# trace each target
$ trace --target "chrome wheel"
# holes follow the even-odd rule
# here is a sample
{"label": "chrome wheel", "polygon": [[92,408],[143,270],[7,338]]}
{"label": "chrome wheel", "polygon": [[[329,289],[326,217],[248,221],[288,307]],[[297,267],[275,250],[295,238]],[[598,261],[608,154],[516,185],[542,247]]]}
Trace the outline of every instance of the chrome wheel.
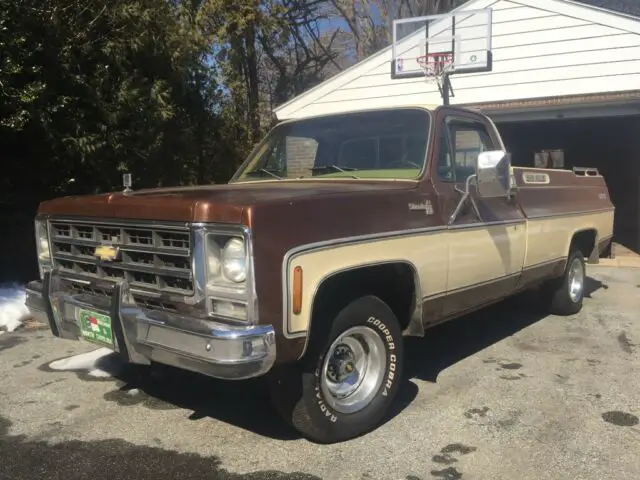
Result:
{"label": "chrome wheel", "polygon": [[386,367],[386,352],[384,344],[379,335],[371,328],[364,326],[358,326],[347,329],[330,346],[323,364],[320,381],[321,389],[326,401],[332,408],[341,413],[352,413],[362,409],[371,402],[383,381],[383,377]]}
{"label": "chrome wheel", "polygon": [[584,282],[585,276],[584,267],[580,259],[576,258],[571,263],[568,275],[568,281],[569,297],[573,303],[578,303],[582,297],[584,286]]}

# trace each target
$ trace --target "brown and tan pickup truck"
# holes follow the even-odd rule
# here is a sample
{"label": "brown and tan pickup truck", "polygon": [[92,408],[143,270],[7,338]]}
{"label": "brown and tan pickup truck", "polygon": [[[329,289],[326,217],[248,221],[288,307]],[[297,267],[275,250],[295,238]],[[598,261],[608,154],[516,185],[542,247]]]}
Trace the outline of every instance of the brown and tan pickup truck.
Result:
{"label": "brown and tan pickup truck", "polygon": [[353,112],[282,122],[256,147],[228,184],[139,190],[52,199],[41,204],[35,223],[41,278],[28,285],[27,307],[48,321],[53,335],[66,339],[82,339],[111,348],[129,362],[140,364],[162,363],[228,380],[266,375],[278,411],[307,438],[321,443],[343,441],[376,428],[394,400],[404,370],[403,337],[424,335],[428,327],[498,301],[525,289],[537,289],[549,314],[577,314],[583,302],[586,263],[597,261],[612,239],[614,209],[603,177],[594,169],[559,170],[513,167],[495,125],[485,116],[466,108],[418,106]]}

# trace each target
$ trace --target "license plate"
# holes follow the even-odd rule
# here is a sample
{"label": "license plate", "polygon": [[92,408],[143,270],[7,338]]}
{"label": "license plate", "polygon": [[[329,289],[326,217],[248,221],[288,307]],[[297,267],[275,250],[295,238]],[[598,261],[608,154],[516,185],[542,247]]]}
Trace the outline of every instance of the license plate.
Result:
{"label": "license plate", "polygon": [[81,309],[78,312],[81,333],[84,339],[88,340],[88,341],[112,347],[114,346],[112,329],[111,324],[111,318],[107,315],[87,310]]}

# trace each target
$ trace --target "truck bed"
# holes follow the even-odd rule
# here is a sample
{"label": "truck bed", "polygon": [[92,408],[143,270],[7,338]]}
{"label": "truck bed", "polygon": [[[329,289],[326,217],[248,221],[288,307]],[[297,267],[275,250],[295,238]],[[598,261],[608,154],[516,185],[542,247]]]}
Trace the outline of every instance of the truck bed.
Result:
{"label": "truck bed", "polygon": [[[596,169],[584,169],[566,170],[519,167],[513,167],[513,173],[517,189],[517,200],[527,220],[528,231],[527,238],[527,252],[525,262],[526,267],[545,264],[566,257],[573,233],[578,231],[595,232],[594,247],[611,240],[613,233],[613,218],[614,210],[604,178]],[[584,251],[585,256],[589,256],[592,252]]]}
{"label": "truck bed", "polygon": [[[584,213],[600,210],[613,210],[613,205],[610,200],[604,177],[595,169],[588,169],[567,170],[520,167],[513,167],[513,172],[518,190],[518,200],[526,216],[531,219],[542,216]],[[545,190],[545,194],[541,195],[540,189]]]}

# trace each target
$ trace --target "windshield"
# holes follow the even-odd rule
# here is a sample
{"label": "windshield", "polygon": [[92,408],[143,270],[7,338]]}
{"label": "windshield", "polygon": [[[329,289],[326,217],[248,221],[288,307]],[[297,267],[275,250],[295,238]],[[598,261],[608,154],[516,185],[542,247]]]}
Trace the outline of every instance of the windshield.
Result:
{"label": "windshield", "polygon": [[419,175],[425,161],[425,153],[430,123],[429,113],[425,110],[406,108],[400,109],[360,112],[327,116],[284,123],[274,128],[262,144],[253,153],[233,178],[232,182],[245,181],[323,177],[413,179]]}

